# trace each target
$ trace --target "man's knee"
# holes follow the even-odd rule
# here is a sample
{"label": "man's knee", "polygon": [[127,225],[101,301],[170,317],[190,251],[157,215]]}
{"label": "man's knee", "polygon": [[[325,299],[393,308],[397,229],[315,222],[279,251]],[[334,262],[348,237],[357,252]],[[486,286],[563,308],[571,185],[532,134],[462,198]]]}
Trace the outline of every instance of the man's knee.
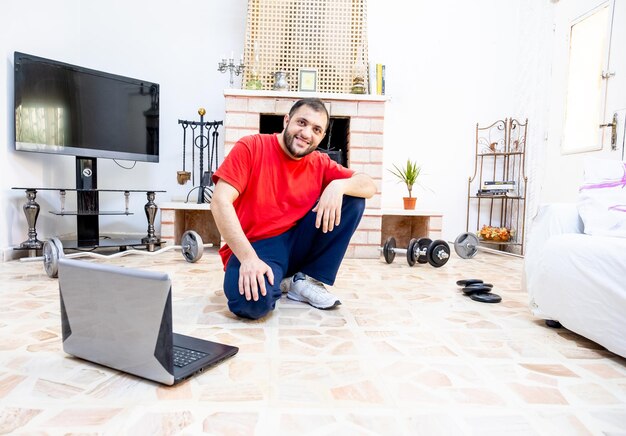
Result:
{"label": "man's knee", "polygon": [[228,304],[229,310],[238,317],[254,320],[256,320],[264,317],[275,308],[275,300],[273,303],[271,298],[260,296],[258,301],[250,300],[251,301],[246,300],[244,296],[240,296],[242,297],[234,300],[229,299]]}
{"label": "man's knee", "polygon": [[[277,301],[281,297],[280,286],[272,286],[265,278],[266,296],[261,295],[259,290],[259,299],[256,301],[252,300],[246,300],[245,295],[239,294],[239,271],[240,263],[234,256],[229,262],[226,269],[224,280],[224,292],[228,302],[229,310],[234,314],[240,317],[254,320],[259,319],[265,316],[274,309]],[[282,277],[282,271],[274,266],[273,271],[275,277]]]}
{"label": "man's knee", "polygon": [[342,216],[346,212],[351,213],[359,217],[364,213],[365,207],[365,199],[360,197],[355,197],[347,195],[344,195],[342,206]]}
{"label": "man's knee", "polygon": [[[355,231],[363,216],[365,208],[365,199],[360,197],[356,197],[344,195],[341,216],[342,223],[345,223],[343,227],[346,231]],[[341,225],[338,229],[342,229]]]}

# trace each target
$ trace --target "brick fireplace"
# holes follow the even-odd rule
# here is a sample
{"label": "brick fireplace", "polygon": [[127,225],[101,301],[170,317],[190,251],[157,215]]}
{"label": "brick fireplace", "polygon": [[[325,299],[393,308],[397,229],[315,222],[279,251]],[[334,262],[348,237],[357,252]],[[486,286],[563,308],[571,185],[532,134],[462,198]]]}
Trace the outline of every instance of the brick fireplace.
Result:
{"label": "brick fireplace", "polygon": [[298,99],[308,97],[318,97],[324,101],[331,117],[349,118],[349,126],[347,150],[347,166],[356,171],[366,173],[373,178],[378,188],[375,196],[367,200],[365,213],[361,222],[351,241],[346,256],[350,258],[379,258],[380,252],[382,218],[381,203],[381,190],[383,167],[383,135],[385,104],[387,97],[375,95],[298,93],[293,92],[259,91],[229,89],[224,91],[225,99],[224,135],[225,155],[229,152],[240,137],[259,132],[261,115],[285,115]]}
{"label": "brick fireplace", "polygon": [[[347,166],[357,171],[369,174],[377,184],[377,194],[367,201],[364,216],[349,245],[346,258],[380,258],[379,249],[388,237],[393,236],[400,248],[407,247],[411,238],[429,237],[434,240],[441,238],[443,215],[435,211],[408,211],[400,209],[381,209],[381,191],[383,171],[383,129],[386,97],[382,96],[343,94],[328,94],[238,90],[225,90],[224,146],[226,155],[241,137],[259,132],[261,119],[287,113],[295,101],[301,98],[314,96],[322,99],[326,104],[332,119],[348,120],[347,145]],[[161,203],[161,238],[166,242],[180,244],[182,234],[187,230],[196,230],[204,241],[219,246],[221,239],[210,210],[211,205],[179,202]]]}

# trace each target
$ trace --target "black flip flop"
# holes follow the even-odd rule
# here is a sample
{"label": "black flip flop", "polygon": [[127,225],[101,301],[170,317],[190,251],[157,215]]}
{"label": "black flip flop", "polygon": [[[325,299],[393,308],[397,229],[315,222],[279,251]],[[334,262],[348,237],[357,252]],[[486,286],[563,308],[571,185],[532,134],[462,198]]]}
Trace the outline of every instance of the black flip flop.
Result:
{"label": "black flip flop", "polygon": [[461,286],[464,287],[473,284],[478,284],[483,283],[483,280],[479,279],[464,279],[462,280],[458,280],[456,283],[457,286]]}
{"label": "black flip flop", "polygon": [[501,302],[502,298],[499,295],[488,292],[480,292],[478,293],[474,293],[469,295],[471,299],[479,302],[488,303],[497,303]]}

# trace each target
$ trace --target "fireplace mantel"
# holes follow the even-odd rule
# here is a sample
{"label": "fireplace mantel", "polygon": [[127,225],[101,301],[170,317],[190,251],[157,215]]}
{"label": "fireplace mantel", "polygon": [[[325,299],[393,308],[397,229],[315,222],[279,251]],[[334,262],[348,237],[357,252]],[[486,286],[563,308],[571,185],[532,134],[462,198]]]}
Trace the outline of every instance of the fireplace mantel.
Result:
{"label": "fireplace mantel", "polygon": [[280,91],[262,90],[232,89],[224,89],[224,96],[253,98],[257,97],[264,98],[287,98],[291,99],[314,98],[318,98],[326,101],[339,100],[373,102],[385,102],[390,100],[389,96],[381,95],[357,94],[333,93],[307,92]]}

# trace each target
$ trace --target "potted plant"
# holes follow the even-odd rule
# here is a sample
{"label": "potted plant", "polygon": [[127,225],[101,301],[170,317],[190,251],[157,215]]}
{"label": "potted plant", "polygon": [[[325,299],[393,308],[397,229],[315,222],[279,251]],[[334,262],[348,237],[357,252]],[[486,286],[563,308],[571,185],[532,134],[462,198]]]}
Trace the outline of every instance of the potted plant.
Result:
{"label": "potted plant", "polygon": [[408,197],[403,197],[404,203],[404,209],[410,210],[415,209],[416,198],[412,196],[413,185],[417,183],[418,178],[421,172],[421,166],[408,158],[406,164],[402,166],[393,165],[393,169],[389,169],[390,172],[400,180],[398,181],[406,185],[408,192]]}

